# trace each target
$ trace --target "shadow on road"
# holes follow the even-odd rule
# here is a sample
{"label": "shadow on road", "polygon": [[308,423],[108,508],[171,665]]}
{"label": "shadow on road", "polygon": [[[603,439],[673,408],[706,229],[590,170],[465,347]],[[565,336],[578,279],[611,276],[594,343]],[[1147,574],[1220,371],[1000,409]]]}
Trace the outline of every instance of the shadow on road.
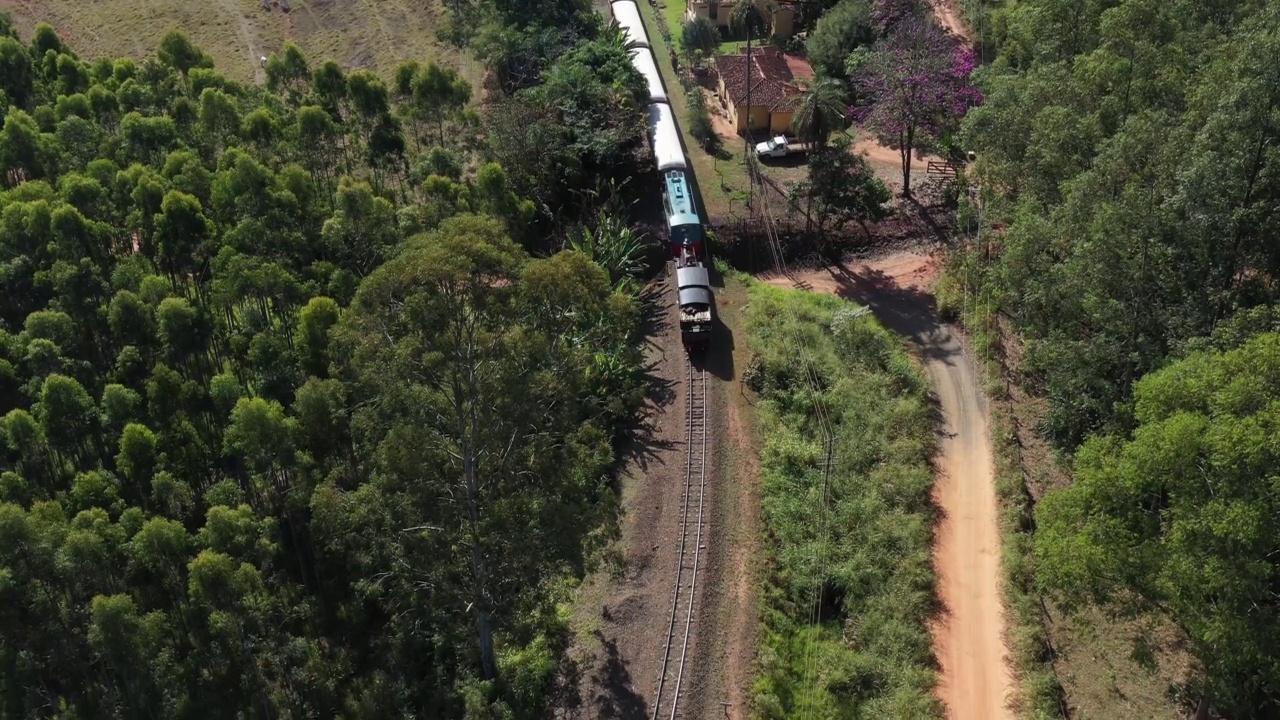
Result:
{"label": "shadow on road", "polygon": [[837,263],[830,269],[837,282],[837,294],[868,307],[885,327],[908,339],[925,361],[935,361],[954,366],[963,348],[946,325],[938,319],[934,300],[931,295],[915,288],[903,288],[881,271],[865,268],[855,272],[842,263]]}

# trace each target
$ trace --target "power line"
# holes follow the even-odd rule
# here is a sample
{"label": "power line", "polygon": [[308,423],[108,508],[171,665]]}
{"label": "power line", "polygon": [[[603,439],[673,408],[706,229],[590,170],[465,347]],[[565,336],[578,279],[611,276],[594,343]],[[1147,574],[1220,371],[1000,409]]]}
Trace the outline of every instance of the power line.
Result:
{"label": "power line", "polygon": [[[828,518],[830,495],[830,474],[836,460],[835,446],[836,437],[824,399],[821,379],[806,349],[804,338],[798,336],[796,344],[804,381],[810,391],[814,408],[814,415],[823,440],[823,461],[822,486],[818,504],[817,555],[814,569],[810,619],[816,631],[822,623],[822,593],[823,581],[827,575],[829,559],[827,548],[829,543]],[[759,206],[766,239],[777,271],[796,282],[787,265],[784,252],[769,208],[768,199],[759,169],[748,159],[750,181],[754,185],[757,181],[762,185]],[[816,670],[816,642],[810,642],[806,647],[803,663],[803,683],[811,687],[811,697],[801,717],[810,717],[809,710],[818,694],[818,676]],[[793,308],[789,314],[796,327],[800,327],[797,314]]]}

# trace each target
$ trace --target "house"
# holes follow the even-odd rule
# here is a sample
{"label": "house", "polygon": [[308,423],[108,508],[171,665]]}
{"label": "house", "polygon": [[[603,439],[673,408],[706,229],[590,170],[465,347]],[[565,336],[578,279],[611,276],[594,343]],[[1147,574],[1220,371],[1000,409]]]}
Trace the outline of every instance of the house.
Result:
{"label": "house", "polygon": [[[697,17],[707,18],[720,28],[728,28],[730,16],[736,4],[736,0],[687,0],[686,19],[691,20]],[[796,0],[775,0],[776,7],[772,13],[771,24],[771,35],[787,40],[794,34],[797,6]]]}
{"label": "house", "polygon": [[[812,77],[812,71],[803,60],[788,57],[773,47],[752,48],[749,78],[746,52],[716,56],[713,63],[717,74],[717,93],[737,133],[742,134],[749,128],[752,132],[766,130],[771,134],[789,132],[793,116],[803,92],[796,81]],[[747,107],[749,79],[750,83],[750,108]]]}

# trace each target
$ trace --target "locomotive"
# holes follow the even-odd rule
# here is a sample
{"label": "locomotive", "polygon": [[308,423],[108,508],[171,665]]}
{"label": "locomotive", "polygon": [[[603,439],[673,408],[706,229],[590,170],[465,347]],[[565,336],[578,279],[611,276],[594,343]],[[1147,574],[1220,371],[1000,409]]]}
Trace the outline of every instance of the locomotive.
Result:
{"label": "locomotive", "polygon": [[709,262],[705,239],[705,228],[696,206],[689,177],[690,162],[684,151],[679,131],[635,0],[616,0],[611,7],[613,16],[627,37],[633,66],[645,77],[648,88],[648,131],[656,168],[662,178],[662,192],[669,253],[676,266],[677,292],[682,342],[689,351],[705,347],[711,336],[712,324],[712,296],[709,280]]}

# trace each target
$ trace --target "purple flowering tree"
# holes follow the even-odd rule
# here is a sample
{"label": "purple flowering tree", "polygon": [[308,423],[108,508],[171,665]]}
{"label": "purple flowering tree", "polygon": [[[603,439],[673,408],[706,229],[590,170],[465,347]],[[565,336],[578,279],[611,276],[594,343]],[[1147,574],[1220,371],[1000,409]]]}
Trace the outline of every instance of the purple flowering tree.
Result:
{"label": "purple flowering tree", "polygon": [[910,163],[913,152],[922,152],[933,147],[945,135],[954,130],[969,108],[981,103],[983,95],[968,82],[975,64],[973,53],[962,45],[961,40],[936,24],[931,17],[917,14],[896,19],[889,35],[876,43],[854,72],[852,79],[857,98],[851,110],[852,119],[888,146],[899,151],[902,162],[904,195],[910,195]]}

